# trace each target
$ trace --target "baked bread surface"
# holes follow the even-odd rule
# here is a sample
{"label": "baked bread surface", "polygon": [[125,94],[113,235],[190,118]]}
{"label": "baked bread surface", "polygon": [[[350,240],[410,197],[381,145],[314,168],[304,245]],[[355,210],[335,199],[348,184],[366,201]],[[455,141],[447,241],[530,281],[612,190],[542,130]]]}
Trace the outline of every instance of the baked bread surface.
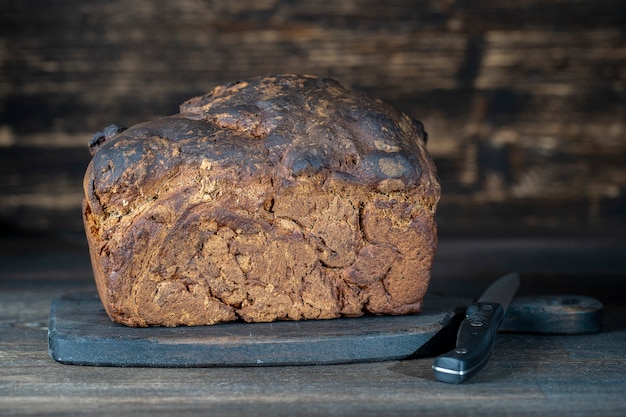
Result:
{"label": "baked bread surface", "polygon": [[84,221],[98,293],[111,320],[130,326],[204,325],[241,319],[248,322],[331,318],[369,314],[406,314],[419,312],[430,278],[430,271],[438,242],[434,215],[441,192],[434,164],[426,149],[426,133],[418,122],[378,100],[348,90],[332,79],[283,74],[242,81],[219,87],[205,95],[188,100],[180,106],[180,113],[123,129],[110,129],[90,143],[93,155],[84,178]]}

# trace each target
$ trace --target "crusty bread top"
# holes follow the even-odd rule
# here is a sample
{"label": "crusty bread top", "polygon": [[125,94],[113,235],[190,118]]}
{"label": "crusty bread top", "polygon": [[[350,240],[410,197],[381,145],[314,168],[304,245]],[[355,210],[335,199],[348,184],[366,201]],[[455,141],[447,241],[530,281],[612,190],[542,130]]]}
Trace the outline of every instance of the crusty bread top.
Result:
{"label": "crusty bread top", "polygon": [[207,94],[189,100],[181,105],[179,114],[136,125],[126,130],[116,129],[107,137],[94,142],[94,156],[85,177],[85,194],[94,213],[112,210],[121,214],[161,191],[162,178],[173,178],[181,167],[197,166],[211,169],[211,178],[245,186],[253,178],[269,178],[275,186],[285,188],[295,181],[310,180],[322,184],[330,179],[356,183],[385,194],[400,192],[416,192],[426,207],[435,207],[440,193],[435,167],[425,148],[426,134],[421,123],[377,100],[348,90],[332,79],[284,74],[256,78],[217,87]]}

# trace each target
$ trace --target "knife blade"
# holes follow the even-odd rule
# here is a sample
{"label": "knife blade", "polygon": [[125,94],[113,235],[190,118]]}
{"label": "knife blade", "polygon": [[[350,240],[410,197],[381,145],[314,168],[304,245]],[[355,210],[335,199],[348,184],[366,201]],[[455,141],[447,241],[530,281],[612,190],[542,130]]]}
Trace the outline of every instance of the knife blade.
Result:
{"label": "knife blade", "polygon": [[481,370],[487,363],[494,349],[495,339],[498,329],[502,323],[506,312],[519,286],[519,276],[516,272],[504,276],[493,282],[476,302],[467,307],[466,316],[459,328],[456,341],[456,348],[436,358],[432,366],[437,380],[447,383],[459,384],[469,379]]}

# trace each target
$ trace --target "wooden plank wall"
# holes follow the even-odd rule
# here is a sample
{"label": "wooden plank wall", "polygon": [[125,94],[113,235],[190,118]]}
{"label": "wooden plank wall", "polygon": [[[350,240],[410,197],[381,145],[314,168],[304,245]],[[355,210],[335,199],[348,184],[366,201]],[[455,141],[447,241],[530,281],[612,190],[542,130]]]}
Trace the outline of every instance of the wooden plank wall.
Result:
{"label": "wooden plank wall", "polygon": [[36,1],[0,0],[0,233],[42,232],[83,233],[80,212],[82,175],[90,157],[85,145],[93,133],[111,123],[127,126],[176,111],[181,101],[209,90],[218,83],[274,72],[308,73],[335,77],[346,85],[384,99],[424,122],[430,135],[429,146],[439,168],[444,192],[438,216],[441,235],[501,236],[537,235],[620,236],[626,229],[626,3],[622,0],[358,0],[154,1],[96,0]]}

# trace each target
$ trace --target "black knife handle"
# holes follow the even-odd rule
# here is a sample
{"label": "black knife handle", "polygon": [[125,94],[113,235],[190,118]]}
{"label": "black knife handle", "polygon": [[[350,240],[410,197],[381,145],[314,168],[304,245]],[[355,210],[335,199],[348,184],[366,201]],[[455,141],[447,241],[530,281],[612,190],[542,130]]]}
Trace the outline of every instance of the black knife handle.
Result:
{"label": "black knife handle", "polygon": [[504,310],[501,304],[482,302],[469,305],[466,314],[466,319],[462,322],[457,335],[456,348],[436,358],[432,367],[438,380],[442,382],[457,384],[464,382],[482,369],[488,361],[493,351],[497,332],[504,318]]}

